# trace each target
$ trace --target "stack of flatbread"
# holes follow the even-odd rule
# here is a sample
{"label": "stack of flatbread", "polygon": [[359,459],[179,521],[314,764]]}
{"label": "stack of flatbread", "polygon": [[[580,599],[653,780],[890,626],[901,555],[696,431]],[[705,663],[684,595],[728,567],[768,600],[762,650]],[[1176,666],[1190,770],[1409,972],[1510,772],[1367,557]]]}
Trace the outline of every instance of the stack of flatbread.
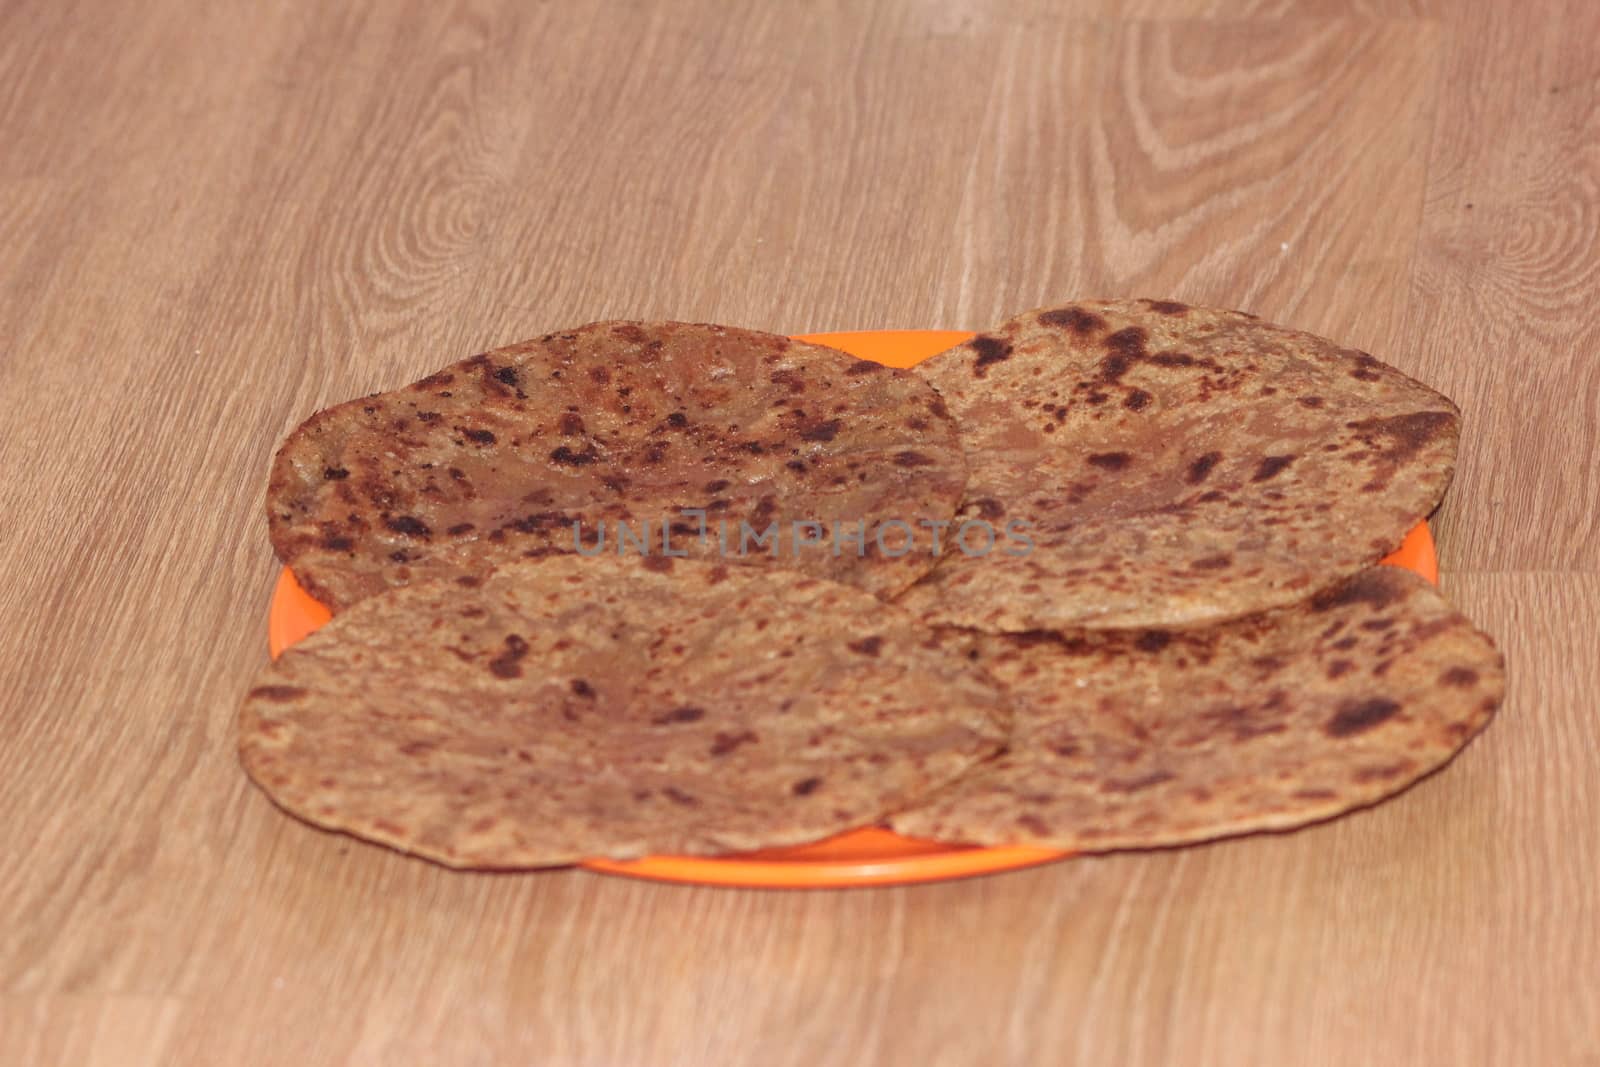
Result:
{"label": "stack of flatbread", "polygon": [[1378,563],[1438,504],[1452,473],[1460,416],[1449,400],[1368,355],[1243,315],[1161,301],[1084,302],[1027,313],[905,372],[766,333],[683,323],[597,323],[470,358],[407,387],[320,411],[292,433],[274,460],[267,507],[277,554],[335,617],[263,671],[244,702],[240,743],[244,767],[281,807],[309,821],[462,868],[532,867],[661,853],[716,854],[806,842],[871,823],[954,844],[1035,844],[1071,851],[1157,846],[1304,824],[1389,796],[1448,761],[1486,722],[1503,696],[1503,663],[1493,644],[1420,577]]}

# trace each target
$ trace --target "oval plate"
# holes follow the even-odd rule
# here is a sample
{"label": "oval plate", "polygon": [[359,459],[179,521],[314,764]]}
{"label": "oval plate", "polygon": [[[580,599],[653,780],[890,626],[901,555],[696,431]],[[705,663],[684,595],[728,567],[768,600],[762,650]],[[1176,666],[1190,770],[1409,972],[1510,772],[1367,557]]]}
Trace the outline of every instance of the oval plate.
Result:
{"label": "oval plate", "polygon": [[[580,866],[597,872],[667,882],[766,888],[839,888],[931,882],[1013,870],[1066,858],[1068,853],[1041,848],[956,846],[902,837],[882,828],[863,828],[810,844],[715,857],[653,856],[634,861],[590,860]],[[802,335],[795,339],[826,345],[865,359],[904,369],[973,337],[971,332],[926,330],[840,332]],[[305,593],[287,568],[278,577],[269,612],[269,649],[273,658],[330,619],[328,609]],[[1437,560],[1427,523],[1419,523],[1384,563],[1403,567],[1437,583]]]}

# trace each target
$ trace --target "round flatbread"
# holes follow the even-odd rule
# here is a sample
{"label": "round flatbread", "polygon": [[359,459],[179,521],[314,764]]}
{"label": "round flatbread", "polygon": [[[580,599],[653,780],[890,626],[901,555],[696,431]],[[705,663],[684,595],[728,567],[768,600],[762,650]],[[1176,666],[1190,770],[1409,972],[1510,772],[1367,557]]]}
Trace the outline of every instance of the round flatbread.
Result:
{"label": "round flatbread", "polygon": [[933,622],[997,631],[1048,629],[1197,626],[1293,603],[1378,561],[1436,506],[1451,478],[1460,420],[1453,402],[1368,355],[1240,313],[1159,301],[1084,302],[1025,314],[916,368],[941,392],[960,424],[971,474],[961,520],[1020,530],[988,552],[951,551],[903,603]]}
{"label": "round flatbread", "polygon": [[1204,630],[978,636],[973,656],[1011,691],[1017,719],[1009,752],[891,821],[902,834],[953,842],[1039,845],[1073,852],[1152,847],[1304,825],[1392,795],[1448,761],[1488,721],[1504,695],[1504,662],[1492,643],[1421,578],[1396,568],[1378,566],[1320,595],[1311,603]]}
{"label": "round flatbread", "polygon": [[268,496],[271,543],[308,592],[336,611],[394,585],[483,572],[509,560],[577,550],[687,556],[794,569],[891,596],[933,567],[935,525],[952,518],[966,480],[961,448],[941,399],[912,373],[778,336],[708,324],[608,322],[591,325],[472,357],[412,385],[321,411],[290,434],[274,461]]}
{"label": "round flatbread", "polygon": [[997,751],[1009,727],[1008,699],[978,666],[946,654],[927,629],[861,591],[799,574],[682,560],[592,559],[566,555],[505,565],[487,577],[419,584],[362,601],[289,650],[257,679],[241,710],[240,751],[247,772],[280,806],[310,822],[463,868],[524,868],[659,853],[710,854],[811,841],[876,821]]}

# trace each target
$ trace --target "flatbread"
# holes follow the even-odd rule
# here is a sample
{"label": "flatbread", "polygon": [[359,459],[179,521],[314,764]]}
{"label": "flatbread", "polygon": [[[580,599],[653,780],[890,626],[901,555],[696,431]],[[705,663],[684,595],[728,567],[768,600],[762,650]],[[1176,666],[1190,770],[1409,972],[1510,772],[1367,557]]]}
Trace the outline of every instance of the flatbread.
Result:
{"label": "flatbread", "polygon": [[709,854],[812,841],[878,820],[997,751],[1009,727],[1008,701],[991,678],[965,659],[949,657],[914,620],[855,589],[791,572],[677,560],[568,556],[509,564],[487,577],[417,584],[359,603],[289,650],[258,677],[241,710],[240,751],[246,771],[280,806],[308,821],[461,868],[524,868],[658,853]]}
{"label": "flatbread", "polygon": [[274,461],[268,495],[271,542],[307,591],[336,611],[394,585],[484,572],[501,562],[577,549],[675,554],[795,569],[888,596],[932,568],[934,524],[953,517],[966,475],[954,426],[936,392],[911,373],[774,335],[713,325],[611,322],[594,324],[469,358],[412,385],[318,412],[289,436]]}
{"label": "flatbread", "polygon": [[[1236,313],[1161,301],[1087,302],[1026,313],[916,368],[941,392],[960,423],[971,475],[961,519],[1002,529],[998,547],[987,552],[948,551],[933,574],[903,597],[903,604],[934,622],[994,631],[1142,627],[1182,628],[1226,620],[1293,603],[1378,561],[1436,506],[1452,476],[1460,418],[1453,402],[1364,353]],[[1004,529],[1019,522],[1029,544]],[[969,540],[980,549],[986,535],[980,530]]]}
{"label": "flatbread", "polygon": [[891,822],[899,833],[945,841],[1046,846],[1072,852],[1174,845],[1260,830],[1281,830],[1326,818],[1394,794],[1449,760],[1486,723],[1504,696],[1504,662],[1492,643],[1423,580],[1397,568],[1378,566],[1303,605],[1205,630],[979,636],[974,655],[1011,691],[1018,716],[1010,751]]}

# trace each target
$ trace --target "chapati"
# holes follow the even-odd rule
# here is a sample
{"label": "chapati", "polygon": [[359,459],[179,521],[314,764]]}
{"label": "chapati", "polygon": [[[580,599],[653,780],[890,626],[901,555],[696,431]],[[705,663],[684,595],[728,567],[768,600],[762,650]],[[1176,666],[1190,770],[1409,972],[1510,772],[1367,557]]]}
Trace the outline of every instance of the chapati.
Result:
{"label": "chapati", "polygon": [[241,710],[240,749],[246,771],[281,807],[310,822],[458,867],[523,868],[660,853],[711,854],[807,842],[876,821],[996,752],[1009,726],[1009,701],[982,669],[943,650],[914,620],[857,589],[800,574],[696,561],[562,556],[505,565],[491,574],[417,584],[363,600],[287,651],[258,677]]}
{"label": "chapati", "polygon": [[1459,428],[1458,410],[1447,398],[1367,354],[1247,315],[1165,301],[1086,302],[1028,312],[916,368],[942,394],[959,423],[971,473],[960,520],[1021,531],[994,552],[947,551],[936,570],[903,597],[903,604],[934,622],[997,631],[1089,628],[1188,627],[1235,618],[1299,601],[1377,562],[1436,506],[1451,478]]}
{"label": "chapati", "polygon": [[1201,630],[952,635],[1011,692],[1017,716],[1008,752],[891,820],[901,834],[955,843],[1026,844],[1073,852],[1175,845],[1260,830],[1282,830],[1326,818],[1392,795],[1449,761],[1489,720],[1504,694],[1504,662],[1494,645],[1422,578],[1394,567],[1376,567],[1297,606]]}
{"label": "chapati", "polygon": [[801,571],[892,596],[933,566],[937,525],[952,519],[966,478],[960,445],[941,398],[919,377],[828,348],[732,327],[666,322],[606,322],[561,332],[466,359],[406,387],[321,410],[288,436],[273,464],[267,499],[272,545],[309,593],[336,611],[392,586],[486,571],[510,560],[576,551],[704,558]]}

